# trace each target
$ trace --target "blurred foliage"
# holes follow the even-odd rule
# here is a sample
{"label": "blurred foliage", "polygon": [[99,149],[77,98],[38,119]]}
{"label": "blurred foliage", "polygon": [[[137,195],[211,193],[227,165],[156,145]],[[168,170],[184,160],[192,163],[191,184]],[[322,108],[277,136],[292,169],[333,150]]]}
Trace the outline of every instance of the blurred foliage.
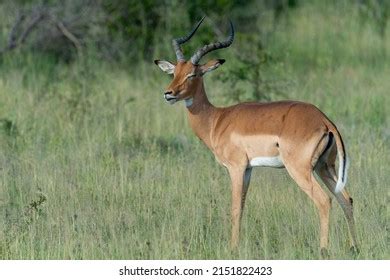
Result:
{"label": "blurred foliage", "polygon": [[[226,37],[228,19],[233,20],[236,30],[236,39],[234,45],[223,55],[234,59],[234,67],[227,67],[227,71],[218,76],[219,80],[230,85],[235,93],[228,98],[234,101],[251,100],[265,100],[284,95],[284,84],[280,81],[276,82],[263,74],[263,68],[276,63],[277,59],[268,48],[268,40],[276,31],[279,25],[289,25],[290,11],[304,5],[309,6],[315,4],[324,6],[329,5],[317,0],[310,1],[300,0],[251,0],[247,1],[231,0],[219,0],[215,1],[205,0],[186,1],[170,0],[157,1],[151,0],[140,1],[130,0],[69,0],[65,1],[53,0],[5,0],[0,4],[0,8],[7,11],[7,18],[2,20],[6,25],[1,27],[0,56],[1,60],[1,50],[5,51],[17,49],[40,52],[66,62],[71,62],[83,56],[95,57],[114,62],[123,62],[128,65],[157,58],[172,59],[174,55],[171,46],[171,38],[185,35],[202,16],[208,15],[201,30],[192,40],[183,46],[187,57],[202,45]],[[359,13],[360,23],[373,22],[381,37],[385,36],[389,17],[390,1],[382,0],[345,0],[341,1],[332,1],[331,5],[352,7]],[[42,20],[32,26],[37,13],[42,15]],[[218,55],[218,51],[207,56],[212,57]],[[318,56],[326,64],[326,57]]]}
{"label": "blurred foliage", "polygon": [[390,15],[390,1],[386,0],[359,0],[358,2],[362,18],[366,20],[372,20],[376,23],[377,29],[380,35],[384,37]]}
{"label": "blurred foliage", "polygon": [[[207,27],[191,41],[191,46],[208,42],[224,35],[220,29],[228,19],[232,19],[235,24],[238,34],[255,34],[264,46],[265,34],[264,30],[275,30],[268,23],[271,14],[272,22],[276,23],[288,17],[289,11],[303,4],[317,1],[291,0],[251,0],[247,1],[231,0],[219,0],[215,1],[205,0],[186,1],[170,0],[157,1],[153,0],[140,1],[130,0],[69,0],[65,1],[53,0],[5,0],[0,4],[0,8],[7,11],[6,26],[2,27],[2,39],[1,49],[14,27],[20,14],[24,14],[27,18],[27,23],[18,32],[23,33],[28,27],[28,18],[36,9],[43,9],[52,17],[61,22],[70,34],[64,33],[49,21],[43,21],[35,27],[25,44],[25,48],[33,48],[50,53],[59,58],[69,59],[71,54],[75,52],[75,41],[92,53],[96,52],[102,57],[115,60],[126,58],[132,60],[150,59],[152,55],[168,48],[172,37],[181,35],[188,31],[195,22],[204,15],[208,16],[205,24]],[[357,6],[361,13],[362,19],[374,20],[377,24],[378,30],[383,36],[387,27],[390,5],[388,0],[345,0],[339,2]],[[265,26],[262,30],[258,30],[259,22]],[[74,35],[75,40],[70,40],[69,34]]]}
{"label": "blurred foliage", "polygon": [[[209,28],[193,39],[193,43],[202,44],[214,39],[216,34],[219,36],[223,35],[219,29],[220,24],[230,18],[241,28],[237,32],[254,32],[252,23],[261,15],[261,11],[272,11],[277,18],[287,10],[297,5],[297,0],[252,0],[248,1],[228,0],[208,1],[210,0],[184,1],[169,0],[161,1],[148,0],[144,1],[126,0],[97,1],[85,0],[69,0],[65,1],[51,0],[20,0],[16,1],[6,0],[1,4],[0,8],[6,10],[9,15],[7,27],[3,28],[3,43],[16,27],[20,28],[19,33],[23,34],[27,30],[30,19],[38,8],[43,10],[52,17],[58,19],[75,39],[84,47],[88,47],[104,57],[111,59],[129,58],[133,60],[149,59],[158,48],[170,45],[171,36],[179,36],[189,30],[194,23],[203,15],[207,15]],[[23,47],[32,48],[51,53],[57,57],[69,60],[70,53],[74,52],[74,41],[49,21],[44,21],[41,24],[37,24]],[[26,18],[24,26],[16,26],[17,20],[21,13]]]}

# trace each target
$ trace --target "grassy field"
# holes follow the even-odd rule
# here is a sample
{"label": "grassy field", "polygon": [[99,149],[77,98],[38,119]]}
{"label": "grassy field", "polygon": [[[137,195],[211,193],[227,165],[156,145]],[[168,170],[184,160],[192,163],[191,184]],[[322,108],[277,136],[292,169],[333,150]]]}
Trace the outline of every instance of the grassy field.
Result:
{"label": "grassy field", "polygon": [[[294,259],[319,259],[319,219],[314,205],[283,170],[258,169],[254,171],[243,221],[240,250],[236,255],[229,250],[230,226],[230,186],[226,170],[217,164],[211,153],[198,141],[188,126],[184,104],[169,106],[163,101],[162,92],[169,80],[151,61],[137,66],[119,67],[86,57],[77,63],[62,64],[49,57],[15,51],[6,55],[0,63],[0,259]],[[283,83],[286,97],[314,103],[337,124],[344,138],[351,161],[347,188],[354,199],[356,224],[361,250],[358,259],[389,259],[389,239],[390,125],[388,112],[390,105],[390,31],[382,39],[371,22],[359,23],[353,10],[324,8],[307,5],[293,11],[289,18],[289,24],[280,23],[268,42],[268,48],[276,62],[264,66],[264,76]],[[340,207],[333,201],[330,236],[330,257],[336,259],[350,259],[346,225]],[[210,100],[217,106],[230,105],[226,95],[235,94],[212,73],[205,80]],[[219,53],[230,58],[218,71],[224,71],[235,64],[231,50],[224,50]],[[161,58],[173,57],[173,52]]]}

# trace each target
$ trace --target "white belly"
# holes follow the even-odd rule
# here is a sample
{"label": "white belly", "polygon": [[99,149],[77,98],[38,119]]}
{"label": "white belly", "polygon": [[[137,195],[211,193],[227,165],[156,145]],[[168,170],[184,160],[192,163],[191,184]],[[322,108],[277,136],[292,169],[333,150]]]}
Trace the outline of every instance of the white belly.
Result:
{"label": "white belly", "polygon": [[251,159],[249,165],[252,167],[260,166],[265,167],[273,167],[280,168],[284,167],[284,165],[279,155],[274,157],[256,157]]}

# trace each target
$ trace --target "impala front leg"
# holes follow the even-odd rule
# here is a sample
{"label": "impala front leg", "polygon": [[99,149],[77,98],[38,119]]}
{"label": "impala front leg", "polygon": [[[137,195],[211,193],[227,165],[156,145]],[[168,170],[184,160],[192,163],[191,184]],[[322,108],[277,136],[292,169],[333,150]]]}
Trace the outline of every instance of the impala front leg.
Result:
{"label": "impala front leg", "polygon": [[239,241],[240,225],[243,208],[245,196],[244,193],[244,180],[245,168],[229,168],[229,172],[232,184],[232,193],[231,216],[232,223],[231,242],[231,248],[234,249],[238,248]]}

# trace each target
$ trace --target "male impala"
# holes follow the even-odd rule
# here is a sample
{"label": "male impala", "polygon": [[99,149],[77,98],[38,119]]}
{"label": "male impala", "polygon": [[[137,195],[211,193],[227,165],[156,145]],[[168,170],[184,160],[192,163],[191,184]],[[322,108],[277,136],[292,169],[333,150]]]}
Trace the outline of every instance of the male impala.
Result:
{"label": "male impala", "polygon": [[[185,60],[180,46],[192,37],[204,19],[203,17],[187,36],[172,40],[177,59],[176,65],[167,61],[158,60],[154,61],[163,71],[169,74],[173,74],[173,80],[164,93],[165,100],[171,104],[181,101],[185,102],[191,127],[196,134],[214,154],[218,162],[227,167],[232,183],[232,196],[231,215],[232,221],[231,244],[233,248],[237,247],[239,240],[240,222],[249,185],[252,167],[263,166],[285,168],[298,185],[314,202],[319,211],[320,223],[320,241],[321,253],[326,254],[328,243],[328,229],[331,200],[328,194],[323,190],[313,174],[314,170],[335,197],[342,208],[346,218],[350,235],[351,249],[355,251],[357,247],[352,205],[352,199],[344,188],[347,177],[348,160],[341,136],[335,125],[317,108],[313,105],[295,101],[285,101],[265,103],[243,103],[224,108],[215,107],[209,102],[204,87],[203,78],[204,74],[217,68],[226,61],[222,59],[212,60],[204,64],[199,64],[200,59],[209,52],[230,46],[234,38],[234,28],[230,21],[230,35],[226,41],[210,44],[201,48],[193,55],[189,61]],[[335,162],[337,153],[339,160],[338,176],[335,171]]]}

